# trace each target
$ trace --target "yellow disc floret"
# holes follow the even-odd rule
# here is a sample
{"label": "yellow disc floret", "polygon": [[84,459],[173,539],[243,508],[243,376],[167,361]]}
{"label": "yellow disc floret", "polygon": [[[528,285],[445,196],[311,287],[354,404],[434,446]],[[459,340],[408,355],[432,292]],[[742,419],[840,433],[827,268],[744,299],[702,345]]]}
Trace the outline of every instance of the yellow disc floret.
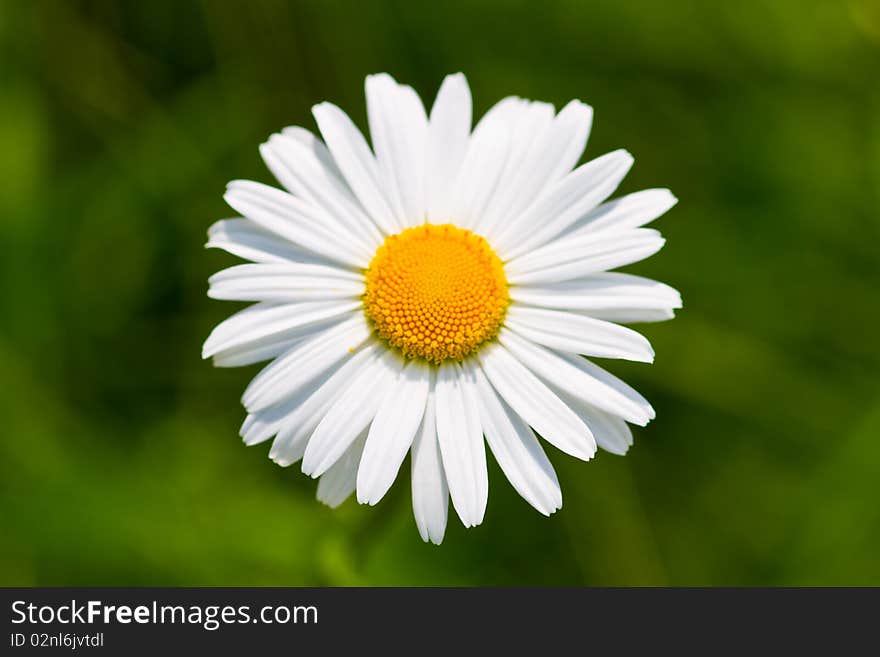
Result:
{"label": "yellow disc floret", "polygon": [[365,312],[380,337],[410,358],[422,358],[437,364],[450,359],[461,360],[498,333],[509,302],[508,288],[502,262],[482,237],[450,224],[438,225],[425,224],[388,237],[377,251],[366,272]]}

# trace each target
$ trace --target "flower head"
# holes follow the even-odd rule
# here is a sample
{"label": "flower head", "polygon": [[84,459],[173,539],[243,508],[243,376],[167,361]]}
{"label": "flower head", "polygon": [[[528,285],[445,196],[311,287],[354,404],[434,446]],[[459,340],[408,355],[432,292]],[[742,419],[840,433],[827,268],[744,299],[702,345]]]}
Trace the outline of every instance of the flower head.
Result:
{"label": "flower head", "polygon": [[652,362],[654,353],[645,337],[619,324],[672,318],[682,299],[673,288],[644,278],[608,271],[651,256],[665,243],[657,231],[643,227],[677,202],[668,190],[654,188],[606,202],[633,163],[627,151],[615,151],[577,167],[591,129],[592,109],[574,100],[556,114],[552,105],[511,97],[499,101],[471,130],[471,95],[463,74],[445,78],[429,115],[414,90],[383,74],[367,77],[366,92],[372,150],[347,115],[326,102],[312,108],[322,139],[300,127],[287,128],[261,145],[262,158],[287,191],[248,181],[230,182],[225,199],[243,217],[219,221],[209,229],[209,244],[251,261],[219,272],[210,279],[209,297],[256,302],[215,327],[202,351],[220,367],[271,361],[252,381],[241,399],[248,413],[240,433],[248,446],[273,439],[270,457],[283,467],[301,461],[303,473],[319,478],[318,499],[334,507],[356,492],[359,503],[376,504],[391,487],[406,456],[411,455],[413,511],[422,539],[441,543],[446,527],[449,500],[466,527],[482,523],[488,496],[486,444],[515,489],[537,510],[548,515],[561,507],[562,497],[555,473],[538,437],[573,457],[589,461],[598,447],[622,455],[633,442],[627,422],[645,426],[655,412],[640,394],[583,356]]}

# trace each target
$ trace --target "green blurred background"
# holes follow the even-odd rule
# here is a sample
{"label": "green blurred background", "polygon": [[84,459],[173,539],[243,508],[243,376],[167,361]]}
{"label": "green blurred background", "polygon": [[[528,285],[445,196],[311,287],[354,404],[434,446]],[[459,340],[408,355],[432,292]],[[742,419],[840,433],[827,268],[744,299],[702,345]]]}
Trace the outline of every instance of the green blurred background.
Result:
{"label": "green blurred background", "polygon": [[[1,2],[0,16],[0,585],[779,585],[880,584],[880,346],[880,7],[874,0],[743,2],[652,1],[419,3],[415,2]],[[681,289],[686,306],[675,321],[642,327],[659,354],[654,366],[609,363],[653,402],[658,413],[625,459],[603,453],[589,465],[554,452],[565,507],[549,520],[530,510],[491,462],[489,505],[484,526],[466,532],[453,515],[442,547],[422,544],[412,519],[407,469],[378,508],[359,507],[352,499],[335,512],[314,501],[314,481],[268,461],[266,445],[245,449],[238,437],[241,391],[259,367],[222,371],[200,360],[200,345],[213,326],[238,306],[206,299],[206,277],[237,259],[202,248],[209,224],[231,214],[221,197],[226,181],[239,177],[271,182],[256,149],[270,133],[292,123],[313,127],[309,106],[329,98],[364,125],[363,77],[387,70],[431,100],[444,74],[462,69],[469,77],[478,114],[510,93],[562,103],[577,96],[596,111],[587,157],[626,146],[637,161],[621,192],[668,185],[681,203],[657,224],[669,240],[661,254],[629,270],[656,277]]]}

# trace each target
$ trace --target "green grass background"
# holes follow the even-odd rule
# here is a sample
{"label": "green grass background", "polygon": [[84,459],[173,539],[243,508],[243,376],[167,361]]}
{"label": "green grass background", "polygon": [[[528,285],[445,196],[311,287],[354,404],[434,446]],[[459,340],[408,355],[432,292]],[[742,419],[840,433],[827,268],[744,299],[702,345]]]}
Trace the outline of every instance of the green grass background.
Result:
{"label": "green grass background", "polygon": [[[880,584],[880,292],[880,7],[873,0],[741,2],[654,1],[530,2],[80,2],[2,0],[0,9],[0,464],[0,585],[783,585]],[[422,544],[412,520],[407,465],[392,492],[374,509],[348,502],[335,512],[314,501],[314,481],[268,461],[266,445],[245,449],[238,437],[240,392],[259,367],[221,371],[200,360],[200,345],[212,327],[238,306],[206,299],[206,277],[237,260],[202,248],[209,223],[232,214],[220,197],[230,178],[270,181],[256,148],[270,133],[292,123],[312,127],[310,105],[331,99],[364,125],[363,77],[387,70],[431,100],[444,74],[461,70],[469,76],[478,113],[510,93],[562,103],[575,96],[595,106],[595,122],[586,157],[626,146],[637,161],[621,192],[668,185],[681,203],[656,224],[669,240],[661,254],[630,269],[679,287],[686,307],[673,322],[642,326],[658,353],[655,365],[608,363],[652,401],[658,413],[625,459],[602,453],[589,465],[553,452],[564,495],[564,509],[545,520],[517,496],[492,461],[486,523],[466,532],[452,515],[443,547]]]}

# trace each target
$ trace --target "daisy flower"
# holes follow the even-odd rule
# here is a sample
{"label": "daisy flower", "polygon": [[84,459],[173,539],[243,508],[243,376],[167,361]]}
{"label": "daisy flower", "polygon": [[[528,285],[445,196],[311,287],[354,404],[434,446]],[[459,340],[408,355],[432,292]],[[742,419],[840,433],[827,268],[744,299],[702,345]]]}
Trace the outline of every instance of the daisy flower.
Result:
{"label": "daisy flower", "polygon": [[655,414],[642,395],[583,356],[652,362],[653,351],[645,337],[619,323],[667,320],[682,303],[678,292],[662,283],[611,270],[652,256],[665,243],[658,231],[643,227],[677,202],[668,189],[650,189],[607,201],[634,161],[621,149],[578,166],[592,123],[592,108],[574,99],[557,113],[550,104],[508,96],[491,108],[472,130],[472,96],[462,73],[445,77],[429,114],[415,91],[385,74],[368,76],[365,85],[371,146],[343,110],[327,102],[312,107],[320,137],[301,127],[287,127],[259,147],[264,160],[285,190],[250,181],[231,181],[224,198],[241,217],[219,221],[210,228],[208,244],[250,261],[221,271],[210,279],[209,297],[254,303],[218,325],[204,343],[203,356],[224,368],[271,360],[253,379],[241,398],[248,413],[240,432],[247,446],[271,440],[270,459],[285,467],[301,461],[302,472],[318,480],[317,497],[335,507],[355,492],[359,503],[377,504],[389,490],[409,453],[414,517],[423,540],[441,543],[446,529],[449,499],[465,527],[482,523],[488,498],[486,445],[518,494],[545,516],[561,508],[562,492],[541,440],[578,459],[589,461],[599,448],[622,455],[633,442],[627,422],[644,426]]}

